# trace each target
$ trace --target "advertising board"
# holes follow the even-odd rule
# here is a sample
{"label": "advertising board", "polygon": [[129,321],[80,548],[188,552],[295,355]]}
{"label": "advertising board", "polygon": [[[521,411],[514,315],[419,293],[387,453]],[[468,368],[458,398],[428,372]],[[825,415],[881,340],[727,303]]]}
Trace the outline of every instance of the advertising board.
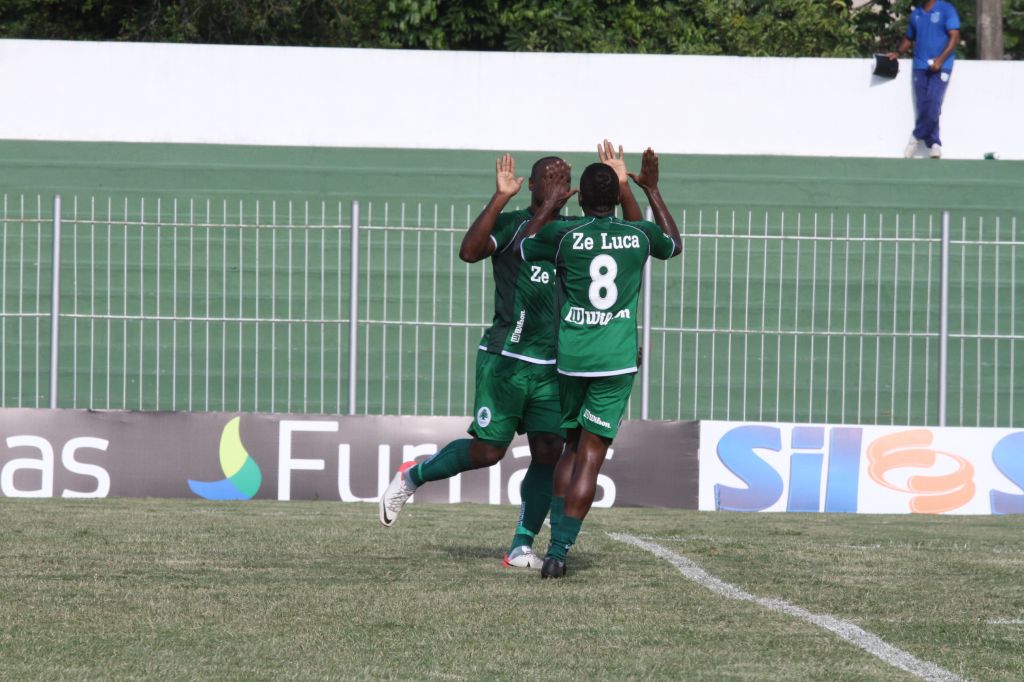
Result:
{"label": "advertising board", "polygon": [[[465,438],[469,417],[356,416],[9,409],[0,411],[0,497],[190,497],[215,500],[275,499],[331,500],[375,502],[402,463],[424,460],[453,439]],[[648,506],[697,508],[697,422],[625,421],[599,477],[595,506]],[[414,498],[426,502],[520,504],[519,485],[531,458],[525,436],[518,436],[500,464],[425,486]]]}
{"label": "advertising board", "polygon": [[699,509],[706,510],[881,513],[1024,514],[1024,431],[1011,429],[817,425],[702,421],[700,426],[699,485]]}

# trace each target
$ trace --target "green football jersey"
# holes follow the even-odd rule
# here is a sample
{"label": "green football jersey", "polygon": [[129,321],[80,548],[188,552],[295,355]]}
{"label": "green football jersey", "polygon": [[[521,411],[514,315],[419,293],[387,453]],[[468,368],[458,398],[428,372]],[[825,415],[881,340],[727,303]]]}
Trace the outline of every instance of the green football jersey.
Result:
{"label": "green football jersey", "polygon": [[491,327],[484,332],[480,348],[491,353],[498,353],[536,364],[554,364],[558,325],[556,315],[554,265],[546,262],[524,264],[520,253],[512,247],[516,237],[533,215],[529,209],[500,213],[491,235],[495,248],[491,257],[495,288],[494,299],[494,316]]}
{"label": "green football jersey", "polygon": [[676,243],[655,224],[647,221],[630,222],[613,217],[587,217],[579,219],[549,223],[537,234],[522,242],[522,256],[529,265],[539,261],[555,262],[562,299],[557,345],[557,364],[559,373],[576,376],[609,376],[637,372],[637,352],[636,315],[644,265],[649,255],[663,260],[672,257]]}

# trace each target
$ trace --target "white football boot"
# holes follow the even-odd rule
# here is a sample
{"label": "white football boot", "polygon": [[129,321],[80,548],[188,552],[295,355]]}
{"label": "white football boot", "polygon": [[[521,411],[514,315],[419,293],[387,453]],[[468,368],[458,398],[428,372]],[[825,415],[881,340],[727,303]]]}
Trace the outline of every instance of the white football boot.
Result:
{"label": "white football boot", "polygon": [[389,527],[393,525],[405,504],[414,493],[416,489],[406,478],[405,471],[399,471],[395,475],[379,501],[379,518],[382,524]]}
{"label": "white football boot", "polygon": [[536,554],[531,546],[521,545],[511,550],[511,552],[504,557],[503,566],[511,568],[521,568],[539,570],[543,564],[543,559]]}

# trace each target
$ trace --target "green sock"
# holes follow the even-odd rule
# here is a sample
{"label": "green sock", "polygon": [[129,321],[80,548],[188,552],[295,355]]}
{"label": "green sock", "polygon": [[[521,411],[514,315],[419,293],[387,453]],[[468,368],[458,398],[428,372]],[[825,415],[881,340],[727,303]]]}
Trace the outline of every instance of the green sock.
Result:
{"label": "green sock", "polygon": [[552,495],[550,506],[550,522],[552,529],[560,522],[564,514],[564,497]]}
{"label": "green sock", "polygon": [[473,468],[470,462],[469,452],[471,439],[459,439],[448,444],[433,456],[408,470],[409,477],[416,487],[426,482],[446,479]]}
{"label": "green sock", "polygon": [[522,499],[518,524],[511,545],[511,549],[523,545],[532,546],[534,537],[540,530],[551,506],[554,464],[542,464],[532,460],[521,483],[520,491]]}
{"label": "green sock", "polygon": [[551,540],[547,554],[563,561],[566,559],[567,553],[572,545],[575,544],[583,520],[570,516],[562,515],[560,521],[557,525],[552,524],[552,531]]}

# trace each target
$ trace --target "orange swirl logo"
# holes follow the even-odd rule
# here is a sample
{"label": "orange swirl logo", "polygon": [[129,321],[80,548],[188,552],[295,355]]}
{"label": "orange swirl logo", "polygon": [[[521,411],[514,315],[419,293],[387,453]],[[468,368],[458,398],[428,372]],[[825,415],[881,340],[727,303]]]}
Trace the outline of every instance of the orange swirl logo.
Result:
{"label": "orange swirl logo", "polygon": [[[974,466],[964,458],[956,454],[935,450],[929,447],[933,439],[931,431],[927,429],[913,429],[876,438],[867,448],[868,472],[873,481],[892,490],[916,494],[910,501],[910,511],[916,513],[939,513],[954,510],[969,502],[975,494]],[[929,475],[912,475],[906,478],[905,486],[896,485],[885,478],[886,474],[894,469],[907,468],[933,469],[941,458],[951,460],[957,465],[957,469],[949,473]]]}

